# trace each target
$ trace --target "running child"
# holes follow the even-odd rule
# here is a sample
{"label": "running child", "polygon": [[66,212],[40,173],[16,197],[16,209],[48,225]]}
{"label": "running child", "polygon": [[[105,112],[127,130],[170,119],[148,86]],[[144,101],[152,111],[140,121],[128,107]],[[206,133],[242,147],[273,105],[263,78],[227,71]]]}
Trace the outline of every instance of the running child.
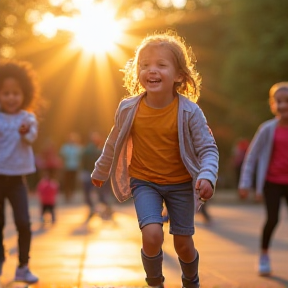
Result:
{"label": "running child", "polygon": [[39,196],[39,198],[41,206],[41,220],[44,225],[45,221],[45,216],[47,213],[50,214],[52,223],[55,223],[56,219],[55,211],[56,199],[57,195],[59,191],[59,183],[56,179],[54,174],[54,170],[48,170],[43,172],[44,174],[42,178],[37,185],[36,189]]}
{"label": "running child", "polygon": [[173,236],[175,249],[181,266],[183,287],[190,288],[200,287],[198,271],[199,254],[195,248],[192,236],[195,232],[194,223],[194,215],[200,201],[206,201],[212,197],[215,187],[218,169],[218,151],[215,141],[202,112],[196,102],[200,93],[201,78],[195,68],[196,60],[191,48],[186,45],[183,39],[171,30],[161,33],[156,33],[145,38],[137,49],[134,59],[128,62],[124,70],[124,84],[130,95],[122,100],[116,112],[114,125],[106,141],[102,154],[95,164],[95,168],[91,175],[93,184],[100,187],[110,176],[115,196],[121,202],[133,197],[139,224],[142,234],[142,244],[141,255],[146,277],[147,284],[151,287],[164,287],[164,277],[162,271],[163,254],[162,250],[163,238],[163,227],[162,210],[164,201],[168,211],[170,220],[170,232]]}
{"label": "running child", "polygon": [[239,185],[239,193],[241,198],[246,198],[253,186],[253,178],[255,170],[256,172],[256,197],[260,200],[263,196],[266,212],[266,219],[262,231],[259,262],[258,271],[261,276],[267,276],[271,274],[271,267],[270,263],[269,250],[273,233],[278,223],[281,198],[285,199],[288,206],[288,113],[288,82],[281,82],[275,84],[270,88],[269,95],[270,108],[272,112],[276,117],[261,124],[256,133],[249,147],[244,160]]}
{"label": "running child", "polygon": [[34,283],[38,281],[37,277],[31,273],[28,266],[31,237],[30,217],[29,216],[27,191],[24,179],[25,175],[35,172],[35,164],[33,152],[31,144],[34,142],[37,136],[37,121],[35,115],[31,112],[35,110],[35,105],[38,99],[39,91],[38,84],[36,80],[36,76],[29,63],[16,61],[1,61],[0,64],[0,161],[0,263],[0,276],[2,273],[2,267],[5,260],[3,241],[3,232],[5,223],[4,206],[4,201],[6,197],[9,201],[13,211],[14,219],[18,234],[19,264],[16,270],[15,277],[15,281],[23,281],[29,283]]}

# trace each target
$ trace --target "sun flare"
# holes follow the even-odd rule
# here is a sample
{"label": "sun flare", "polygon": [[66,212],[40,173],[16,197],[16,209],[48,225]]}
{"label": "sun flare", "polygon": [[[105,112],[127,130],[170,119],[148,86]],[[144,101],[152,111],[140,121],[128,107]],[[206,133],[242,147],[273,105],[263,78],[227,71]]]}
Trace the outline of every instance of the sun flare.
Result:
{"label": "sun flare", "polygon": [[[121,41],[123,37],[125,26],[127,26],[127,22],[124,18],[116,20],[117,8],[118,7],[108,2],[95,3],[92,1],[74,1],[78,12],[69,17],[65,16],[56,16],[49,12],[43,14],[40,21],[34,23],[33,28],[34,35],[43,35],[50,39],[56,35],[58,31],[66,31],[72,34],[71,47],[84,50],[87,52],[94,54],[111,53]],[[31,12],[27,17],[32,21],[33,16]]]}
{"label": "sun flare", "polygon": [[72,44],[82,48],[86,51],[97,54],[102,53],[111,52],[117,45],[121,39],[122,33],[122,26],[120,22],[115,20],[115,11],[110,7],[102,3],[100,4],[96,4],[92,6],[86,7],[84,6],[81,10],[81,14],[75,17],[73,26],[74,40]]}

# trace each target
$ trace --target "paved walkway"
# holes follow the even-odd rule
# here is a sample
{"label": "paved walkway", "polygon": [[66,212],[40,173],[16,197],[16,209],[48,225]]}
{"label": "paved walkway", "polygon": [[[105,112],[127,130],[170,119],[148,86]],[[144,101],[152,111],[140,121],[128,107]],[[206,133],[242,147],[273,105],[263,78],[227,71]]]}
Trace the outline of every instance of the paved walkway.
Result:
{"label": "paved walkway", "polygon": [[[96,215],[88,224],[84,222],[88,211],[83,204],[81,194],[74,199],[74,204],[64,205],[60,198],[57,210],[57,222],[53,225],[46,225],[42,227],[39,221],[39,208],[35,199],[30,198],[33,234],[30,268],[40,279],[39,283],[30,286],[48,288],[130,287],[141,287],[145,286],[143,270],[140,257],[141,239],[133,206],[131,201],[121,204],[115,204],[113,218],[105,221]],[[288,216],[287,209],[283,206],[281,210],[281,221],[273,239],[271,254],[273,273],[271,278],[259,277],[255,271],[258,258],[259,235],[264,217],[264,212],[261,204],[239,203],[231,193],[228,197],[220,193],[209,205],[208,209],[213,218],[213,223],[209,226],[204,223],[200,215],[196,215],[196,229],[195,242],[200,254],[200,268],[201,288],[269,288],[288,287]],[[17,236],[11,215],[11,208],[7,205],[7,218],[5,232],[5,245],[7,252],[7,259],[4,265],[1,286],[19,288],[26,286],[12,282],[17,261]],[[181,288],[180,273],[177,257],[173,249],[172,237],[168,232],[169,224],[165,224],[164,263],[164,272],[166,279],[166,288]]]}

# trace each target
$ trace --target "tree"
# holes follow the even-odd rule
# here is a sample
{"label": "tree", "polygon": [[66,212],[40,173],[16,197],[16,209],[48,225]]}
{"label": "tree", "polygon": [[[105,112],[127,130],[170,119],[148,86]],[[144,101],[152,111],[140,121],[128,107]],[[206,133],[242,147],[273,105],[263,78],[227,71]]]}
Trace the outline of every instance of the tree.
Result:
{"label": "tree", "polygon": [[246,136],[251,137],[260,123],[272,116],[268,104],[268,92],[270,87],[276,82],[287,81],[288,69],[288,40],[287,36],[288,26],[288,19],[286,11],[288,10],[288,2],[285,0],[255,0],[251,1],[247,0],[232,1],[231,6],[231,26],[228,38],[232,40],[229,45],[229,53],[225,61],[223,69],[223,76],[221,80],[222,89],[230,103],[230,111],[227,116],[227,120],[234,126],[236,136]]}

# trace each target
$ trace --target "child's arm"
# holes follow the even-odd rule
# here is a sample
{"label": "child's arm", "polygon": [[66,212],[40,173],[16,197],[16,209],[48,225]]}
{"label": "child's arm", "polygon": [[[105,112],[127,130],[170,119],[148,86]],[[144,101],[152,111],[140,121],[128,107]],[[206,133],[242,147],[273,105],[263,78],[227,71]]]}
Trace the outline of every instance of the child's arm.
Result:
{"label": "child's arm", "polygon": [[100,157],[99,157],[95,163],[95,167],[91,175],[92,181],[93,184],[98,187],[101,187],[103,184],[109,177],[110,170],[113,162],[114,156],[114,150],[116,141],[117,141],[120,130],[119,117],[119,113],[120,107],[122,102],[121,102],[116,112],[114,120],[114,125],[111,130],[110,133],[107,138]]}
{"label": "child's arm", "polygon": [[250,190],[253,186],[253,177],[255,174],[256,167],[259,155],[263,146],[266,143],[264,134],[264,130],[260,127],[255,134],[249,146],[245,156],[244,161],[242,165],[240,178],[238,190],[239,195],[241,198],[245,198],[249,195]]}
{"label": "child's arm", "polygon": [[104,183],[109,177],[109,175],[112,164],[114,157],[114,151],[115,143],[117,139],[119,132],[118,128],[114,126],[111,131],[106,141],[101,155],[98,159],[95,164],[95,167],[91,175],[92,181],[92,182],[95,186],[99,187],[103,186],[99,183],[101,182]]}
{"label": "child's arm", "polygon": [[214,192],[218,175],[218,170],[219,154],[217,146],[211,130],[208,125],[205,117],[201,109],[197,106],[189,122],[189,128],[190,130],[192,143],[197,159],[191,159],[199,171],[195,188],[197,190],[201,193],[200,197],[207,199],[211,198]]}
{"label": "child's arm", "polygon": [[23,140],[30,144],[31,144],[36,140],[38,133],[38,124],[36,119],[34,115],[29,113],[28,115],[22,123],[19,128],[19,130],[18,130],[21,135]]}

